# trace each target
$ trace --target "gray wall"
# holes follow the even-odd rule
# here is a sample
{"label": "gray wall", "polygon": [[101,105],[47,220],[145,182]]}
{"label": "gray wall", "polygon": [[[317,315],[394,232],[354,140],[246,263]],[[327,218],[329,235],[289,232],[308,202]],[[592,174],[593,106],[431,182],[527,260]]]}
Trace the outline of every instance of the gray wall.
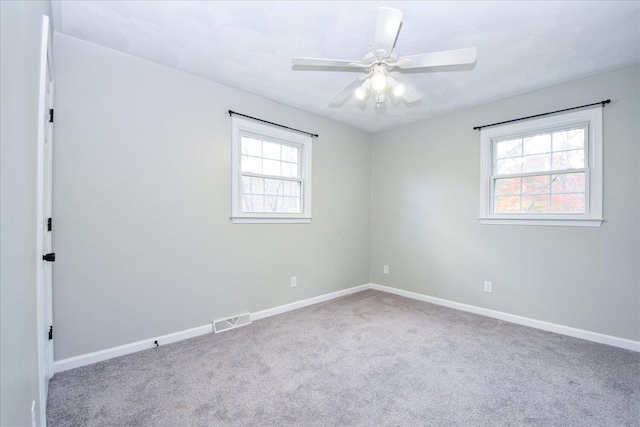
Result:
{"label": "gray wall", "polygon": [[[640,305],[639,250],[640,232],[639,69],[632,68],[594,78],[533,92],[382,133],[373,135],[372,162],[372,241],[371,276],[372,282],[454,301],[633,340],[640,340]],[[479,213],[479,132],[472,130],[474,126],[600,101],[608,98],[613,101],[604,111],[604,222],[601,228],[480,225],[477,218]],[[493,294],[483,293],[483,280],[493,281]],[[383,264],[390,265],[390,275],[383,274]]]}
{"label": "gray wall", "polygon": [[[57,110],[54,191],[57,259],[54,275],[54,320],[58,331],[55,350],[57,360],[207,324],[210,320],[245,311],[256,311],[372,281],[376,283],[564,325],[636,340],[640,338],[639,233],[638,68],[523,95],[373,136],[261,98],[56,33]],[[600,228],[482,226],[478,223],[479,175],[479,135],[472,126],[590,102],[609,97],[615,102],[605,108],[605,224]],[[313,222],[309,225],[234,225],[230,223],[230,128],[229,109],[320,133],[314,144],[313,177]],[[483,280],[494,281],[494,294],[482,293]],[[288,277],[298,275],[299,286],[291,290]],[[382,274],[382,264],[390,265],[391,275]]]}
{"label": "gray wall", "polygon": [[[239,91],[142,60],[56,33],[54,46],[57,78],[54,168],[55,265],[54,274],[54,320],[56,327],[55,356],[58,360],[207,324],[212,320],[247,311],[253,312],[369,282],[370,236],[370,134]],[[313,144],[313,220],[311,224],[231,224],[230,165],[231,130],[229,109],[320,134]],[[290,288],[289,278],[298,276],[298,288]]]}
{"label": "gray wall", "polygon": [[0,233],[1,237],[0,258],[0,376],[1,380],[0,401],[0,426],[31,425],[31,404],[34,399],[37,404],[36,411],[39,415],[37,337],[36,268],[40,261],[36,253],[37,151],[38,123],[38,94],[42,24],[42,15],[50,15],[50,2],[11,2],[1,1],[0,6],[1,75],[0,84],[0,171]]}

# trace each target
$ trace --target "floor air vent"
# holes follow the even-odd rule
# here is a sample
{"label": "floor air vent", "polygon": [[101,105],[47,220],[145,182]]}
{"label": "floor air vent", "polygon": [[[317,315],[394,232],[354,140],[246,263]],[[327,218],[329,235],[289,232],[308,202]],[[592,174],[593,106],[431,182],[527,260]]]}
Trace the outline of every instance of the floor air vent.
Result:
{"label": "floor air vent", "polygon": [[214,332],[217,333],[225,331],[231,329],[237,328],[251,323],[250,313],[245,313],[238,316],[220,320],[213,321]]}

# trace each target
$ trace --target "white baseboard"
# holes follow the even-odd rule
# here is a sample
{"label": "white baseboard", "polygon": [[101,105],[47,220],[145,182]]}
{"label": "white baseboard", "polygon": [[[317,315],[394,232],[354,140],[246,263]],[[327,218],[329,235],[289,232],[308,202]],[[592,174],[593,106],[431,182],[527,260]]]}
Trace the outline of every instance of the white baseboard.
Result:
{"label": "white baseboard", "polygon": [[95,363],[155,347],[155,340],[160,345],[164,345],[213,332],[213,325],[211,324],[190,329],[135,342],[94,352],[56,361],[54,363],[54,372],[56,373]]}
{"label": "white baseboard", "polygon": [[[547,331],[635,351],[640,353],[640,342],[542,321],[488,309],[385,286],[370,283],[302,300],[252,313],[251,320],[258,320],[366,290],[371,289],[430,303],[477,314]],[[155,347],[155,341],[163,345],[191,338],[213,332],[213,325],[202,326],[99,351],[64,359],[54,362],[54,369],[56,373],[99,362]]]}
{"label": "white baseboard", "polygon": [[586,340],[640,352],[640,341],[636,341],[603,334],[533,319],[516,315],[479,307],[443,299],[381,285],[370,283],[368,288],[393,294],[417,300],[477,314],[517,324]]}
{"label": "white baseboard", "polygon": [[260,311],[251,313],[251,320],[257,320],[305,307],[323,302],[340,297],[370,289],[370,284],[366,284],[326,294],[291,303]]}

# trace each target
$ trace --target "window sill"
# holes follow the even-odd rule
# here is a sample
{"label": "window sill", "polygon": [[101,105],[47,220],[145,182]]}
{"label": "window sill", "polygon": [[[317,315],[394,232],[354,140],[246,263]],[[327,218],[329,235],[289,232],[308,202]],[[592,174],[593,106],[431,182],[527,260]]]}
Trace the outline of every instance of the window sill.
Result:
{"label": "window sill", "polygon": [[604,219],[600,218],[527,218],[521,218],[489,217],[479,217],[480,224],[487,225],[516,225],[539,226],[559,226],[582,227],[600,227]]}
{"label": "window sill", "polygon": [[270,217],[230,217],[232,223],[237,224],[283,224],[285,223],[290,224],[311,223],[312,217],[298,217],[294,218]]}

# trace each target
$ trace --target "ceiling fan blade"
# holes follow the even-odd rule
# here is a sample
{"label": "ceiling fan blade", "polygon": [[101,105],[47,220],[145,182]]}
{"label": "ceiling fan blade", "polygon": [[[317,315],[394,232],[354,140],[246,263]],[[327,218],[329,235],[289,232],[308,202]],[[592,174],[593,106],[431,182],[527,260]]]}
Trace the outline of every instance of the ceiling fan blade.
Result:
{"label": "ceiling fan blade", "polygon": [[405,81],[402,81],[403,87],[404,85],[404,90],[401,96],[406,102],[410,104],[418,101],[422,99],[422,97],[418,91]]}
{"label": "ceiling fan blade", "polygon": [[327,67],[334,67],[353,68],[349,64],[357,63],[360,61],[329,59],[317,58],[297,57],[292,58],[292,65],[306,66]]}
{"label": "ceiling fan blade", "polygon": [[394,46],[402,20],[402,12],[393,8],[380,7],[378,10],[374,47],[373,51],[376,53],[381,50],[385,52],[381,59],[390,54]]}
{"label": "ceiling fan blade", "polygon": [[[455,50],[427,53],[403,57],[398,60],[398,67],[404,69],[422,68],[431,67],[454,65],[470,64],[475,62],[477,58],[477,51],[475,47],[469,48]],[[410,65],[407,60],[411,61]]]}
{"label": "ceiling fan blade", "polygon": [[361,85],[360,76],[350,83],[345,87],[331,99],[330,106],[341,106],[348,98],[354,94],[355,89]]}

